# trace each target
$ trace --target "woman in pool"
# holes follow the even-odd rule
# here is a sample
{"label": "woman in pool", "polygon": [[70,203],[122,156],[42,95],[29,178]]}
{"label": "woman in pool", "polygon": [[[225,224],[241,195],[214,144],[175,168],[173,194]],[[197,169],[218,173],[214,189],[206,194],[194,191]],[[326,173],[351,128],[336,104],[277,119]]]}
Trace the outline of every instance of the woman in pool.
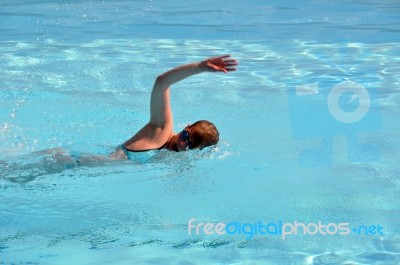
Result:
{"label": "woman in pool", "polygon": [[214,124],[208,121],[202,120],[188,126],[181,132],[177,134],[173,132],[173,118],[170,103],[170,86],[190,76],[204,72],[222,72],[226,73],[236,70],[237,62],[235,59],[231,59],[229,55],[224,55],[207,59],[203,61],[180,66],[166,72],[157,77],[151,94],[150,109],[150,121],[131,138],[122,145],[111,157],[126,157],[128,152],[134,152],[158,149],[166,149],[179,152],[180,151],[197,148],[201,149],[205,147],[217,144],[219,138],[219,134]]}
{"label": "woman in pool", "polygon": [[[237,63],[235,59],[231,59],[229,55],[225,55],[217,57],[210,58],[200,62],[183,65],[175,68],[157,77],[151,94],[150,107],[150,121],[132,137],[111,154],[108,157],[100,155],[86,154],[76,154],[72,155],[69,151],[61,148],[56,148],[48,149],[34,153],[34,157],[43,157],[38,163],[28,164],[25,170],[38,168],[36,176],[61,172],[66,169],[78,166],[95,166],[106,162],[104,161],[126,159],[130,157],[130,152],[137,152],[158,149],[166,149],[178,152],[196,148],[201,149],[207,146],[218,144],[219,136],[217,129],[211,122],[203,120],[187,126],[183,131],[177,134],[173,132],[173,119],[170,105],[169,88],[172,85],[190,76],[204,72],[222,72],[226,73],[236,70]],[[0,161],[0,166],[7,176],[17,175],[14,170],[18,171],[22,168],[17,164],[10,164],[5,161]],[[22,181],[17,176],[16,181]],[[133,157],[138,157],[133,153]]]}
{"label": "woman in pool", "polygon": [[[228,72],[236,70],[237,62],[228,55],[210,58],[200,62],[179,66],[157,77],[151,94],[150,111],[150,121],[131,138],[122,145],[113,153],[107,157],[106,156],[89,154],[77,154],[71,155],[68,150],[60,148],[54,148],[36,152],[33,156],[44,158],[37,164],[30,164],[26,169],[38,167],[40,170],[35,176],[60,172],[66,169],[81,165],[84,166],[93,166],[101,164],[109,159],[116,160],[125,159],[129,158],[130,152],[135,152],[159,149],[166,149],[176,151],[182,151],[196,148],[201,149],[208,146],[217,144],[219,137],[216,127],[209,121],[202,120],[188,126],[181,132],[177,134],[173,132],[173,119],[170,104],[170,86],[192,75],[204,72]],[[8,175],[13,175],[13,170],[18,170],[19,166],[15,169],[13,164],[9,164],[0,160],[0,164],[4,164]],[[133,153],[133,157],[138,157]]]}

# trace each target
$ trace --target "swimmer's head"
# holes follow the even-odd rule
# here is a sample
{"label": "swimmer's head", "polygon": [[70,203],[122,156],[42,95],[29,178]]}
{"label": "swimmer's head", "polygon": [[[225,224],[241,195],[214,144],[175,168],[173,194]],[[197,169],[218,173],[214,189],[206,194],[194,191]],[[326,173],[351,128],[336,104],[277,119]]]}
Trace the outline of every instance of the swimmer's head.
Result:
{"label": "swimmer's head", "polygon": [[181,151],[198,148],[201,149],[205,147],[214,145],[218,143],[219,139],[219,133],[217,129],[214,124],[208,121],[204,120],[200,120],[191,125],[189,125],[181,132],[177,135],[178,143],[176,147],[177,151]]}

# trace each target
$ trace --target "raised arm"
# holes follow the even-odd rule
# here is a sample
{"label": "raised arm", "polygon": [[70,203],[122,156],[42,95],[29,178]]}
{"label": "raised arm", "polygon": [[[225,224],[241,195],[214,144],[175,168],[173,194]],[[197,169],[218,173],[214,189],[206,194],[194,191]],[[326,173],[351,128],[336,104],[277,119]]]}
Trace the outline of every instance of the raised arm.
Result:
{"label": "raised arm", "polygon": [[154,126],[163,128],[166,126],[172,126],[173,121],[170,103],[169,86],[178,82],[192,75],[207,71],[212,72],[227,72],[236,70],[237,63],[235,59],[230,59],[230,55],[221,56],[210,58],[203,61],[184,65],[177,67],[158,76],[154,85],[151,96],[151,107],[150,105],[151,112],[150,123]]}
{"label": "raised arm", "polygon": [[234,71],[237,64],[236,60],[230,58],[229,54],[228,55],[210,58],[200,62],[179,66],[157,77],[151,94],[150,111],[150,121],[130,139],[124,143],[125,150],[133,150],[135,151],[161,148],[163,146],[174,136],[173,129],[173,119],[170,104],[170,97],[169,86],[192,75],[207,71],[212,72],[225,72]]}

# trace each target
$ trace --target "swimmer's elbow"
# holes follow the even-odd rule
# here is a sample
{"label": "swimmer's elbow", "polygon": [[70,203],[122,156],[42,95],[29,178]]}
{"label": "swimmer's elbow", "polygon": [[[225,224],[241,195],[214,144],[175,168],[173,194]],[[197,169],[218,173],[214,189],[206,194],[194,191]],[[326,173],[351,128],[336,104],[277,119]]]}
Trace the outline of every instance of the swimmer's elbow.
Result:
{"label": "swimmer's elbow", "polygon": [[165,80],[165,76],[162,74],[158,76],[157,77],[155,81],[156,85],[157,83],[161,83]]}
{"label": "swimmer's elbow", "polygon": [[152,89],[157,90],[166,90],[169,86],[166,81],[166,79],[165,75],[162,74],[160,75],[156,78],[154,85],[154,88]]}

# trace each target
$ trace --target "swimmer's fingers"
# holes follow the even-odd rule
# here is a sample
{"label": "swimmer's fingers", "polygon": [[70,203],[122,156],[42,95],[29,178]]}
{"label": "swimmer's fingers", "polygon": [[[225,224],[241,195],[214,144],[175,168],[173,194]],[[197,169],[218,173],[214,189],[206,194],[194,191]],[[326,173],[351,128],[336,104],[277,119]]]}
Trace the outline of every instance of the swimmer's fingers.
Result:
{"label": "swimmer's fingers", "polygon": [[[224,68],[228,71],[235,71],[238,64],[236,59],[224,59],[227,57],[223,58],[224,66]],[[228,58],[230,57],[229,55]]]}
{"label": "swimmer's fingers", "polygon": [[225,63],[225,69],[228,71],[235,71],[236,69],[236,67],[238,64],[236,60],[226,60]]}
{"label": "swimmer's fingers", "polygon": [[223,56],[216,57],[210,58],[208,59],[203,62],[206,66],[208,71],[219,71],[227,73],[227,72],[231,71],[235,71],[238,64],[236,60],[234,59],[230,59],[230,55],[225,55]]}

